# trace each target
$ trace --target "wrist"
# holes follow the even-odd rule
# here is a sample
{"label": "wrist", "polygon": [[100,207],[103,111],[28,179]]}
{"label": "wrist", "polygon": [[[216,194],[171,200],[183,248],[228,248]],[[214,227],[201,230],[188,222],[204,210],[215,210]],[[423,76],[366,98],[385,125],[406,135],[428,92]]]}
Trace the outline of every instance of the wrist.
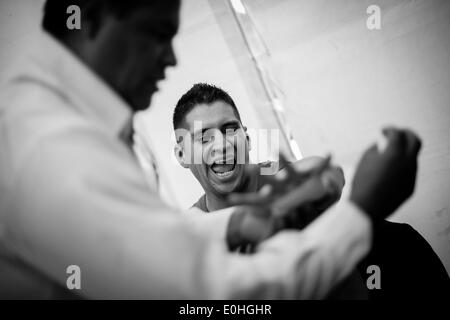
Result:
{"label": "wrist", "polygon": [[357,192],[361,190],[356,189],[353,187],[351,192],[350,194],[349,201],[356,206],[369,217],[371,221],[379,220],[377,219],[376,208],[375,203],[371,203],[375,196],[368,196],[367,194],[359,192]]}
{"label": "wrist", "polygon": [[379,230],[378,225],[379,225],[381,221],[377,217],[376,215],[364,206],[363,205],[362,206],[360,201],[354,199],[354,197],[350,196],[349,201],[353,205],[358,208],[360,212],[366,216],[370,221],[370,227],[372,236],[372,240],[375,238],[376,230]]}

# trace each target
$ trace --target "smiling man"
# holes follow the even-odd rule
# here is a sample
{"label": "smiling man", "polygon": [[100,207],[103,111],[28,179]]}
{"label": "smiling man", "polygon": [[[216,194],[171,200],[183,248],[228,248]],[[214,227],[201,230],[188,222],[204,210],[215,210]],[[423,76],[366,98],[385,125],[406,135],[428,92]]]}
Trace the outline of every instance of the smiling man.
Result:
{"label": "smiling man", "polygon": [[175,148],[175,155],[182,166],[190,169],[205,191],[205,195],[200,199],[196,206],[205,211],[213,211],[227,207],[225,196],[235,191],[241,191],[249,187],[250,182],[245,177],[245,167],[249,162],[248,152],[250,148],[250,140],[245,127],[243,127],[239,113],[231,97],[220,89],[204,84],[197,84],[180,99],[174,112],[173,123],[176,134],[177,144]]}
{"label": "smiling man", "polygon": [[[173,116],[173,121],[177,142],[175,149],[175,155],[182,167],[189,168],[206,193],[193,206],[205,212],[210,212],[228,207],[232,204],[229,198],[230,193],[256,192],[262,188],[265,180],[261,173],[270,174],[277,174],[281,177],[285,172],[283,165],[276,162],[268,162],[257,164],[250,164],[249,157],[249,152],[251,148],[251,141],[234,101],[225,91],[213,85],[197,83],[178,100]],[[317,185],[315,204],[316,214],[324,210],[339,199],[345,182],[342,170],[337,167],[324,164],[328,160],[317,157],[309,157],[291,164],[298,171],[304,173],[305,178],[319,167],[324,166],[321,176],[322,184]]]}
{"label": "smiling man", "polygon": [[[233,193],[257,194],[264,187],[265,177],[262,173],[276,175],[281,184],[288,168],[284,168],[277,162],[268,162],[257,164],[250,164],[249,153],[251,146],[251,141],[234,101],[228,93],[213,85],[198,82],[179,99],[173,114],[173,124],[177,141],[174,149],[175,155],[181,165],[190,170],[201,185],[205,193],[200,198],[193,206],[192,211],[195,212],[199,209],[206,213],[233,206],[230,196]],[[317,181],[310,195],[305,197],[305,204],[298,209],[295,222],[289,221],[288,225],[299,229],[303,228],[340,198],[345,181],[342,169],[330,165],[327,160],[319,157],[310,157],[290,164],[284,164],[294,168],[297,172],[302,173],[303,180]],[[328,297],[332,299],[363,299],[367,297],[364,283],[358,273],[354,272]],[[244,252],[252,252],[254,243],[248,243],[238,249]]]}

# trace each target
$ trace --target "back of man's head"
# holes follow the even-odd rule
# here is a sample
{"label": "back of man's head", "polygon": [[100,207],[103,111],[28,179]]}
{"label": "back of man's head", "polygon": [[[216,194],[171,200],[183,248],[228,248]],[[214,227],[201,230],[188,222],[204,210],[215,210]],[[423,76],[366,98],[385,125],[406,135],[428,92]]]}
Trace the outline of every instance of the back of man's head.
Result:
{"label": "back of man's head", "polygon": [[71,6],[75,5],[79,7],[83,19],[89,20],[91,23],[99,20],[102,9],[105,9],[119,17],[125,15],[130,11],[135,9],[149,1],[139,0],[130,0],[126,1],[116,0],[47,0],[44,7],[44,15],[42,25],[44,29],[58,39],[63,40],[70,34],[76,33],[77,29],[69,29],[67,26],[67,20],[69,15],[68,8]]}
{"label": "back of man's head", "polygon": [[42,25],[44,29],[55,37],[61,39],[63,39],[70,34],[76,33],[76,29],[69,29],[67,26],[67,19],[70,12],[68,9],[72,6],[77,6],[80,10],[83,20],[87,20],[91,23],[99,22],[101,18],[101,13],[107,12],[113,14],[117,17],[124,17],[129,13],[144,6],[155,6],[166,2],[168,3],[176,1],[152,0],[46,0],[44,7],[44,13]]}
{"label": "back of man's head", "polygon": [[240,115],[234,102],[230,95],[222,89],[216,86],[204,83],[197,83],[182,96],[177,103],[173,115],[173,126],[175,131],[180,127],[186,116],[195,106],[202,104],[211,104],[217,101],[222,101],[226,103],[232,107],[235,114],[237,118],[241,121]]}
{"label": "back of man's head", "polygon": [[[176,59],[172,44],[172,40],[178,29],[180,0],[47,0],[44,8],[43,29],[50,34],[68,48],[125,100],[134,111],[143,110],[149,106],[153,93],[157,91],[157,82],[165,78],[165,67],[176,66]],[[72,16],[80,22],[74,26],[70,24]]]}

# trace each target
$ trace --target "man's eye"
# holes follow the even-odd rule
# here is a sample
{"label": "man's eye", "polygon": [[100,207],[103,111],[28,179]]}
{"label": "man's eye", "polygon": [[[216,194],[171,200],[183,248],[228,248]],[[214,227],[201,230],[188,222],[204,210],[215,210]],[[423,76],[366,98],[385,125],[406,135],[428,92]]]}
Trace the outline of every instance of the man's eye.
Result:
{"label": "man's eye", "polygon": [[204,143],[209,142],[214,140],[214,136],[206,135],[205,134],[202,138],[202,143]]}
{"label": "man's eye", "polygon": [[226,130],[226,134],[229,135],[235,135],[237,133],[238,129],[239,128],[227,128]]}
{"label": "man's eye", "polygon": [[162,33],[158,33],[154,35],[155,39],[160,42],[163,42],[170,41],[171,37],[169,35]]}

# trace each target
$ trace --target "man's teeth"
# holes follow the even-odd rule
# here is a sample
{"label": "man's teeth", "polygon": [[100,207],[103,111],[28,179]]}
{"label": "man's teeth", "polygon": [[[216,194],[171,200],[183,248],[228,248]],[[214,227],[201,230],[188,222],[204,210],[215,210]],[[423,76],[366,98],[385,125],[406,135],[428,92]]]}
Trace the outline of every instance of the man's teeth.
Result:
{"label": "man's teeth", "polygon": [[220,177],[226,177],[232,174],[235,168],[235,164],[224,164],[226,163],[218,164],[216,161],[211,167],[212,171],[217,175]]}
{"label": "man's teeth", "polygon": [[224,172],[216,172],[217,175],[221,177],[227,176],[231,174],[232,174],[233,171],[228,171]]}
{"label": "man's teeth", "polygon": [[231,159],[227,160],[218,160],[213,163],[220,165],[227,164],[234,164],[234,159]]}

